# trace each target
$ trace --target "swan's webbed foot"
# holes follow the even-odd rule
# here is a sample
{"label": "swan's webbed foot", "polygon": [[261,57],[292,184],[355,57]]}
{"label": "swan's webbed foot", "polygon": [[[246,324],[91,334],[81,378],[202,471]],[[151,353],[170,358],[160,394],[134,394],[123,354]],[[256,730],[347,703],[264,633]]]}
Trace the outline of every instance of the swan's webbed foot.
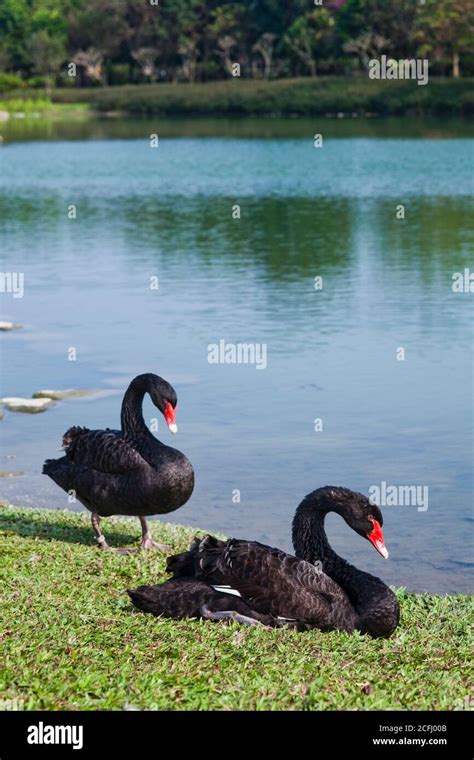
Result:
{"label": "swan's webbed foot", "polygon": [[104,536],[103,535],[97,538],[98,546],[100,549],[105,550],[113,551],[121,555],[126,555],[138,550],[133,547],[112,547],[108,545]]}
{"label": "swan's webbed foot", "polygon": [[233,621],[243,625],[247,625],[252,626],[259,625],[266,628],[270,627],[261,622],[260,620],[244,615],[233,610],[219,611],[211,611],[206,605],[202,605],[200,609],[200,613],[203,619],[206,619],[218,621],[222,620],[231,622]]}
{"label": "swan's webbed foot", "polygon": [[173,548],[170,546],[165,544],[161,544],[157,542],[149,535],[142,538],[141,543],[141,548],[144,550],[155,549],[169,554]]}
{"label": "swan's webbed foot", "polygon": [[146,520],[143,516],[139,516],[140,521],[142,529],[141,548],[144,550],[155,549],[169,554],[173,548],[171,546],[159,543],[154,540],[150,532],[149,532]]}
{"label": "swan's webbed foot", "polygon": [[122,555],[132,554],[140,549],[144,550],[155,549],[169,554],[173,550],[171,546],[156,542],[152,537],[148,529],[145,518],[139,517],[142,527],[142,535],[140,547],[121,547],[117,548],[109,546],[100,528],[100,516],[96,513],[92,513],[91,518],[91,522],[99,548],[103,550],[110,550]]}

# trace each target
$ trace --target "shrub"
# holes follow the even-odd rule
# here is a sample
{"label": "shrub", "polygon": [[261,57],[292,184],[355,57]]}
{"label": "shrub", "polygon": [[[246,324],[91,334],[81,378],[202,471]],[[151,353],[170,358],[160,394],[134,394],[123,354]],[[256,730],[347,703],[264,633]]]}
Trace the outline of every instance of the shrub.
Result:
{"label": "shrub", "polygon": [[28,79],[26,83],[26,87],[33,89],[44,89],[47,83],[46,78],[41,76],[35,76]]}
{"label": "shrub", "polygon": [[51,101],[46,98],[31,99],[29,98],[8,98],[0,102],[0,110],[7,111],[11,113],[24,113],[26,114],[41,113],[51,108]]}
{"label": "shrub", "polygon": [[4,72],[0,72],[0,93],[4,93],[8,92],[25,87],[24,81],[18,76],[14,74]]}
{"label": "shrub", "polygon": [[[167,83],[89,88],[63,88],[55,90],[52,95],[54,103],[88,102],[94,111],[119,111],[139,115],[271,115],[320,115],[341,113],[362,115],[369,112],[384,116],[409,114],[462,116],[473,114],[472,80],[466,77],[461,79],[431,77],[428,85],[420,86],[414,81],[389,81],[371,80],[363,75],[349,78],[321,77],[313,79],[307,77],[269,81],[230,78],[224,81],[191,84],[183,83],[177,84]],[[28,95],[34,97],[32,90]]]}
{"label": "shrub", "polygon": [[128,83],[130,79],[130,68],[128,64],[112,64],[106,67],[106,77],[109,85],[124,85]]}

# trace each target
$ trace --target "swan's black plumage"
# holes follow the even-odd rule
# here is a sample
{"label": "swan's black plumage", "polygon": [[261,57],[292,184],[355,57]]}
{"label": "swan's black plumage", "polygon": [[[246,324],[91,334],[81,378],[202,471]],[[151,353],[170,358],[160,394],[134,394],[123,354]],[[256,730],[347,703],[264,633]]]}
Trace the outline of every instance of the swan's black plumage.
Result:
{"label": "swan's black plumage", "polygon": [[[142,611],[149,612],[157,616],[164,616],[177,619],[193,617],[199,617],[219,619],[219,613],[225,613],[226,618],[233,618],[248,623],[260,623],[272,625],[274,621],[270,615],[256,613],[245,600],[232,594],[218,591],[208,584],[195,578],[182,576],[176,579],[171,579],[158,586],[142,586],[128,592],[135,606]],[[230,611],[235,614],[229,616]]]}
{"label": "swan's black plumage", "polygon": [[76,426],[69,429],[63,437],[65,455],[58,459],[45,461],[43,471],[67,492],[74,492],[77,499],[93,513],[92,523],[100,545],[107,546],[99,528],[100,517],[118,514],[139,516],[143,527],[142,544],[146,547],[155,545],[146,529],[145,516],[170,512],[183,505],[192,494],[194,483],[193,469],[187,458],[179,451],[163,444],[154,437],[145,424],[142,414],[142,404],[145,393],[149,393],[154,404],[163,414],[167,408],[174,410],[177,402],[176,393],[170,384],[156,375],[148,373],[136,377],[131,383],[124,396],[121,413],[121,430],[92,430]]}
{"label": "swan's black plumage", "polygon": [[[372,517],[381,525],[383,520],[380,510],[362,495],[343,488],[325,487],[312,492],[299,505],[293,523],[293,539],[296,557],[260,543],[231,539],[223,542],[211,536],[194,540],[189,551],[168,558],[167,568],[174,575],[172,580],[175,596],[172,600],[167,585],[140,588],[130,593],[133,603],[142,610],[171,617],[207,617],[219,619],[225,616],[220,605],[221,614],[212,614],[214,606],[224,603],[212,586],[228,585],[239,592],[247,608],[242,614],[246,617],[272,626],[290,624],[300,629],[311,628],[352,631],[356,629],[374,636],[389,636],[398,625],[399,609],[395,594],[378,578],[355,568],[337,555],[330,547],[324,529],[324,518],[328,511],[337,511],[361,536],[368,537],[373,528]],[[199,594],[204,592],[204,583],[208,597],[201,606]],[[228,618],[240,619],[234,612]]]}

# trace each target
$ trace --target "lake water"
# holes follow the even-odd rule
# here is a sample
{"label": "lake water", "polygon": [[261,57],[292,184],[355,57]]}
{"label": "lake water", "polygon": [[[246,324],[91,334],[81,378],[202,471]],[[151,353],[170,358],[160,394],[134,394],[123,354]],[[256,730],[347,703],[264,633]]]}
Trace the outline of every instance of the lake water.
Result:
{"label": "lake water", "polygon": [[[1,395],[30,395],[41,388],[100,388],[96,397],[61,401],[41,415],[4,413],[0,470],[22,471],[22,476],[0,479],[3,498],[20,505],[67,507],[67,496],[40,472],[44,458],[55,456],[65,429],[75,423],[94,428],[119,425],[120,398],[132,376],[150,370],[173,383],[179,396],[178,435],[173,438],[161,422],[159,437],[186,452],[196,470],[196,489],[189,503],[169,516],[170,520],[290,549],[290,523],[296,505],[307,492],[324,484],[343,485],[367,493],[374,484],[427,486],[429,506],[383,506],[385,535],[391,558],[386,563],[334,514],[327,519],[332,546],[348,560],[398,586],[438,592],[472,591],[472,439],[472,293],[453,293],[452,275],[474,265],[470,253],[473,136],[466,124],[295,120],[226,122],[167,122],[102,121],[69,125],[2,124],[4,139],[0,152],[0,216],[2,232],[2,271],[24,272],[24,298],[2,293],[0,319],[22,323],[23,329],[0,334],[2,358]],[[208,363],[208,345],[219,341],[266,344],[268,367]],[[144,417],[149,421],[157,412],[147,400]],[[313,147],[314,133],[323,133],[323,148]],[[150,133],[159,133],[159,148],[150,148]],[[70,205],[76,205],[77,219],[67,218]],[[397,205],[405,206],[405,219],[397,219]],[[159,290],[149,289],[152,277],[159,277]],[[67,360],[70,347],[76,348],[77,361]],[[315,290],[315,277],[322,277],[323,289]],[[400,347],[406,352],[404,362],[396,359]],[[233,218],[234,205],[240,205],[240,219]],[[322,419],[322,431],[314,431],[316,418]],[[233,503],[234,489],[240,490],[240,503]]]}

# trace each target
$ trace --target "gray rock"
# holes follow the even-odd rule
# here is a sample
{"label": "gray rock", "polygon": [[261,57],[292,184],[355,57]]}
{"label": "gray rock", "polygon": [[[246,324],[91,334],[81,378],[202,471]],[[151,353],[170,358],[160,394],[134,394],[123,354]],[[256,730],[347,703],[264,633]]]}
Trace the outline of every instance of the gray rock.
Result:
{"label": "gray rock", "polygon": [[38,413],[44,411],[53,404],[53,400],[51,398],[31,399],[16,397],[7,397],[0,399],[0,403],[4,404],[10,411],[29,413]]}
{"label": "gray rock", "polygon": [[16,329],[20,329],[23,325],[15,323],[4,321],[0,321],[0,331],[8,331]]}
{"label": "gray rock", "polygon": [[40,399],[47,398],[51,399],[58,400],[71,397],[82,397],[87,396],[94,395],[95,391],[86,389],[66,389],[62,390],[41,390],[33,394],[32,399]]}

